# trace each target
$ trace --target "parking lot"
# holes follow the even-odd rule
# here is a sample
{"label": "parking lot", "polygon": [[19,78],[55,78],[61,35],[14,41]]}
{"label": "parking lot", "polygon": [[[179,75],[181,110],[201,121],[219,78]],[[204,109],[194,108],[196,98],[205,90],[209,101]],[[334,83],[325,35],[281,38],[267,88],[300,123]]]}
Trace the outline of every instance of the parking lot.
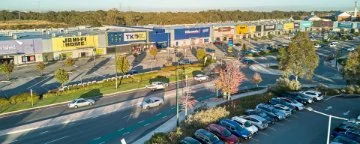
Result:
{"label": "parking lot", "polygon": [[[267,144],[271,143],[276,144],[322,144],[326,143],[327,137],[328,122],[329,118],[326,116],[313,112],[306,110],[302,110],[304,111],[299,111],[292,115],[288,118],[282,121],[278,122],[266,129],[258,132],[252,139],[247,142],[254,144]],[[354,118],[359,115],[360,111],[360,96],[354,96],[352,97],[325,97],[325,100],[307,105],[305,107],[310,107],[317,111],[332,115],[349,119]],[[338,125],[344,121],[342,120],[332,119],[331,127],[334,128]]]}

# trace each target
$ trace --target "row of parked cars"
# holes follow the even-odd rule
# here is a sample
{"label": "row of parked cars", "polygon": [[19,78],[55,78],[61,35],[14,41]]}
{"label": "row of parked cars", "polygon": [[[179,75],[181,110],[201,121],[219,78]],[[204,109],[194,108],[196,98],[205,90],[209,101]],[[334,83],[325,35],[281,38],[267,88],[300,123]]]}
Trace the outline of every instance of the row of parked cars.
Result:
{"label": "row of parked cars", "polygon": [[337,127],[332,130],[330,135],[332,139],[331,144],[360,144],[360,123],[354,122],[344,122]]}
{"label": "row of parked cars", "polygon": [[181,142],[183,144],[221,144],[225,143],[230,144],[240,143],[240,141],[244,141],[251,138],[260,130],[264,130],[273,124],[277,122],[285,119],[289,117],[297,111],[300,111],[305,109],[304,105],[306,105],[315,101],[319,101],[323,99],[323,97],[321,93],[317,91],[304,91],[297,93],[287,93],[279,95],[279,97],[273,98],[267,103],[261,103],[257,105],[255,109],[248,109],[245,111],[245,115],[235,116],[230,119],[222,119],[216,123],[208,125],[205,129],[200,129],[194,132],[194,137],[188,137],[184,138]]}

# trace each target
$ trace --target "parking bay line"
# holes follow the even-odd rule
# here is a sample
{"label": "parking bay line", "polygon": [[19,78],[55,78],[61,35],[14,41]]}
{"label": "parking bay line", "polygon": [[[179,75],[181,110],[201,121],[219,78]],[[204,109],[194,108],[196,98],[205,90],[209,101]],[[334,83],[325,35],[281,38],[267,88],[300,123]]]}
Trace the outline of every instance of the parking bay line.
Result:
{"label": "parking bay line", "polygon": [[149,125],[151,124],[149,123],[148,123],[143,126],[145,127]]}
{"label": "parking bay line", "polygon": [[262,133],[261,131],[257,133],[262,134],[266,136],[268,136],[270,135],[263,132]]}
{"label": "parking bay line", "polygon": [[270,130],[277,131],[275,128],[269,127],[268,127]]}
{"label": "parking bay line", "polygon": [[44,143],[45,144],[49,144],[66,138],[69,136],[65,136],[60,138]]}
{"label": "parking bay line", "polygon": [[126,132],[121,135],[123,136],[129,134],[131,132]]}
{"label": "parking bay line", "polygon": [[43,131],[45,132],[41,132],[40,135],[50,132],[48,131]]}
{"label": "parking bay line", "polygon": [[276,125],[285,126],[284,124],[276,123],[275,122]]}
{"label": "parking bay line", "polygon": [[92,140],[94,140],[95,141],[101,138],[102,137],[98,137]]}

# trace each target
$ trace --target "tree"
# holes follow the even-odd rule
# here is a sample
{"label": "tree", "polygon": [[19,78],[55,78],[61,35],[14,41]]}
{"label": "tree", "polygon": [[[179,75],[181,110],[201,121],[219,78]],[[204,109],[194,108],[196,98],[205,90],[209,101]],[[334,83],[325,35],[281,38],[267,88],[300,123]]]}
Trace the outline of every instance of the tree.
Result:
{"label": "tree", "polygon": [[193,108],[197,102],[197,100],[192,96],[188,93],[189,94],[185,94],[187,95],[181,97],[181,102],[183,106],[185,112],[185,116],[187,116],[188,110],[189,109]]}
{"label": "tree", "polygon": [[158,52],[157,48],[155,47],[151,47],[149,50],[150,55],[154,57],[154,61]]}
{"label": "tree", "polygon": [[280,61],[279,63],[280,69],[284,71],[286,76],[293,75],[295,76],[295,79],[298,83],[298,78],[304,78],[311,79],[314,73],[315,68],[317,67],[319,62],[319,58],[316,52],[313,42],[309,41],[308,34],[304,32],[300,32],[294,37],[289,45],[289,47],[285,49],[280,49],[279,53]]}
{"label": "tree", "polygon": [[69,80],[69,74],[63,69],[58,69],[55,71],[55,75],[54,76],[58,82],[60,82],[62,86],[63,87],[65,83],[67,83]]}
{"label": "tree", "polygon": [[202,48],[198,49],[197,48],[196,55],[196,56],[199,61],[203,61],[206,55],[206,51]]}
{"label": "tree", "polygon": [[64,61],[66,62],[64,62],[66,66],[71,67],[75,65],[75,60],[73,58],[69,57]]}
{"label": "tree", "polygon": [[38,64],[37,62],[36,68],[40,73],[41,76],[43,74],[43,70],[44,70],[46,66],[45,65],[43,62],[39,62]]}
{"label": "tree", "polygon": [[261,83],[262,82],[262,78],[260,74],[256,72],[255,74],[254,72],[254,76],[253,74],[252,81],[256,84],[257,88],[260,82]]}
{"label": "tree", "polygon": [[242,50],[244,53],[247,49],[247,45],[244,43],[242,46]]}
{"label": "tree", "polygon": [[350,83],[355,83],[360,84],[360,46],[357,47],[356,51],[349,53],[348,57],[346,61],[346,63],[343,70],[344,75],[346,80]]}
{"label": "tree", "polygon": [[268,39],[272,40],[274,36],[272,34],[268,34]]}
{"label": "tree", "polygon": [[119,72],[123,74],[126,74],[130,69],[130,64],[128,60],[127,60],[125,56],[117,56],[116,61],[116,67]]}
{"label": "tree", "polygon": [[224,93],[224,96],[227,96],[228,99],[230,99],[230,94],[234,94],[234,93],[238,92],[238,88],[241,83],[245,80],[245,76],[239,69],[239,63],[234,61],[233,62],[229,62],[226,66],[225,69],[220,70],[220,74],[215,83],[216,88],[220,90]]}
{"label": "tree", "polygon": [[10,80],[10,76],[13,71],[14,67],[14,65],[15,64],[6,62],[1,65],[0,66],[0,72],[3,73],[7,76],[7,80]]}

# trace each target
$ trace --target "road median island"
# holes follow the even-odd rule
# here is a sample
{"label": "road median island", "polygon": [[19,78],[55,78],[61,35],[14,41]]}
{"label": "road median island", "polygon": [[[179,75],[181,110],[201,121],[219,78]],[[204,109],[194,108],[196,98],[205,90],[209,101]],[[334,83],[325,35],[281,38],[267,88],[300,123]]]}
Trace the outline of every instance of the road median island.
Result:
{"label": "road median island", "polygon": [[[72,86],[71,88],[62,91],[56,90],[49,91],[48,93],[43,94],[41,99],[32,101],[28,100],[14,103],[10,103],[10,101],[5,101],[9,99],[0,99],[0,115],[7,115],[12,113],[10,112],[20,112],[28,110],[32,110],[42,108],[49,106],[60,105],[68,102],[74,99],[79,98],[94,98],[99,97],[112,96],[119,93],[134,91],[141,89],[148,85],[151,80],[159,76],[166,77],[170,83],[174,82],[176,78],[175,71],[176,67],[172,66],[173,67],[166,67],[161,70],[145,73],[139,74],[132,76],[118,79],[119,85],[117,90],[115,87],[115,79],[106,79],[101,82],[87,85]],[[201,71],[203,65],[197,64],[187,65],[180,66],[179,73],[179,80],[184,80],[186,74],[191,79],[193,76],[193,72]],[[30,99],[31,95],[27,95]]]}

